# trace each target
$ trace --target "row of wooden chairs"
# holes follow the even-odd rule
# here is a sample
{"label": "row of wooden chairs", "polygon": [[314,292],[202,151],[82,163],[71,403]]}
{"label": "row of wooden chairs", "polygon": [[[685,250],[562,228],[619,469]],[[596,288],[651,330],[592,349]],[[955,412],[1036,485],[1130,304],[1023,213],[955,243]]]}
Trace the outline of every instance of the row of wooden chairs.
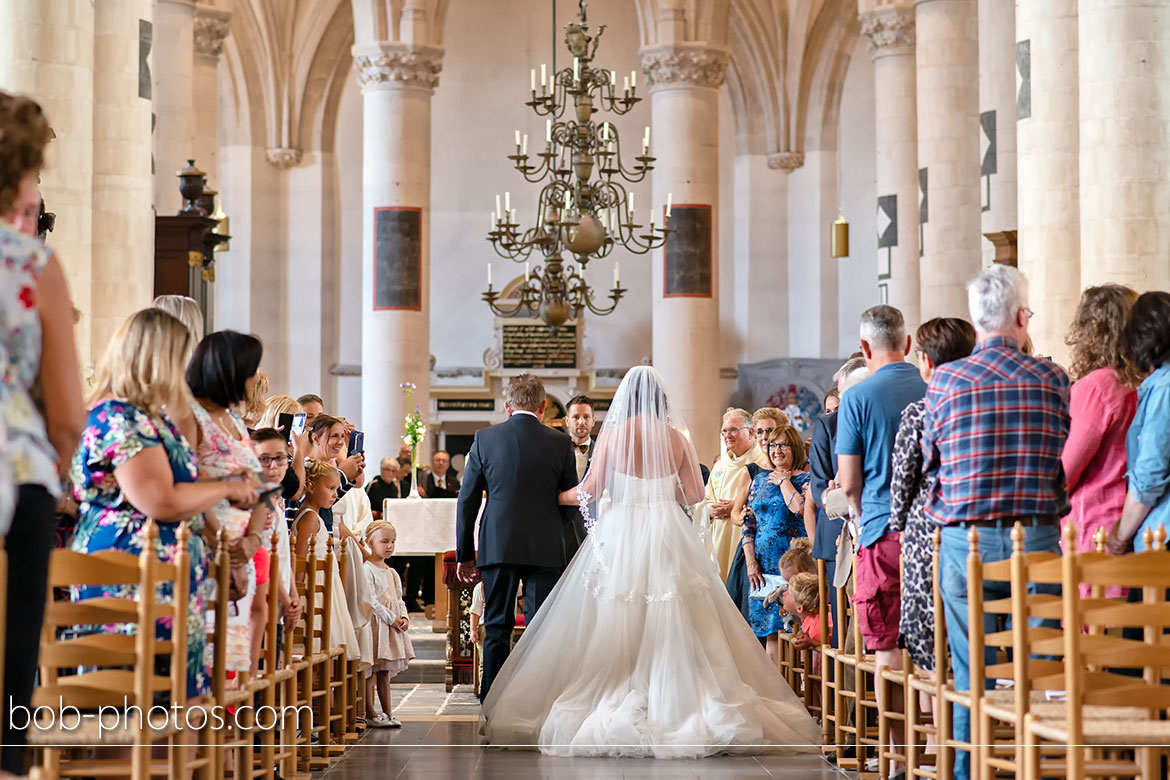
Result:
{"label": "row of wooden chairs", "polygon": [[[30,746],[37,748],[38,762],[49,778],[128,776],[135,780],[164,776],[177,780],[274,780],[277,770],[284,780],[308,780],[311,771],[327,767],[358,739],[363,690],[356,664],[330,637],[333,568],[347,566],[344,554],[335,555],[331,537],[322,556],[311,539],[307,556],[294,556],[294,576],[304,597],[304,615],[297,625],[280,627],[278,587],[268,587],[260,673],[241,672],[230,682],[226,668],[229,565],[226,538],[221,530],[210,573],[216,582],[216,600],[209,606],[207,631],[213,657],[209,697],[187,700],[188,603],[190,598],[189,533],[185,525],[178,530],[178,553],[172,564],[161,561],[155,553],[160,530],[153,522],[146,527],[141,555],[109,550],[88,555],[64,549],[54,550],[50,559],[49,593],[41,644],[40,683],[33,696],[34,717],[27,730]],[[127,587],[127,597],[70,598],[85,587]],[[276,533],[271,538],[269,583],[279,581]],[[159,639],[155,627],[161,619],[171,625],[169,639]],[[159,598],[166,589],[172,593],[168,603]],[[119,630],[99,630],[117,623]]]}
{"label": "row of wooden chairs", "polygon": [[[936,533],[934,555],[934,672],[916,668],[904,652],[902,670],[877,670],[873,656],[866,653],[845,587],[838,590],[836,625],[844,630],[836,649],[830,641],[825,572],[821,563],[822,671],[818,679],[800,653],[781,644],[781,671],[821,721],[825,745],[841,768],[855,771],[859,777],[888,777],[891,761],[904,762],[907,778],[952,778],[957,750],[969,751],[974,780],[1106,777],[1165,777],[1163,765],[1170,747],[1170,560],[1164,529],[1145,533],[1146,552],[1117,557],[1105,554],[1103,531],[1096,535],[1093,553],[1024,552],[1025,528],[1017,523],[1012,530],[1013,553],[1009,559],[985,563],[979,555],[979,529],[968,532],[967,596],[970,690],[956,690],[952,676],[943,607],[938,585],[940,536]],[[952,737],[952,708],[957,704],[970,710],[971,740],[959,742]],[[1005,582],[1007,598],[985,600],[984,582]],[[888,747],[890,728],[895,721],[905,725],[905,745]],[[1065,550],[1076,551],[1075,528],[1065,529]],[[806,692],[820,682],[819,710]],[[885,701],[896,701],[902,706],[878,708],[880,687]],[[1113,595],[1119,587],[1131,589],[1130,600]],[[984,615],[990,616],[995,628],[984,630]]]}

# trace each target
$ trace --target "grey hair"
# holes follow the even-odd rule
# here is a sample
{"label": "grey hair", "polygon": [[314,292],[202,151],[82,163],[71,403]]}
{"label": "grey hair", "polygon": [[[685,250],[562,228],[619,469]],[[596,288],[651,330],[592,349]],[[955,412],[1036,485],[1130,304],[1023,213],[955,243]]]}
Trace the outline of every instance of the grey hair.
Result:
{"label": "grey hair", "polygon": [[864,364],[846,373],[839,385],[842,393],[847,390],[858,384],[870,376],[870,369]]}
{"label": "grey hair", "polygon": [[874,349],[881,350],[899,350],[904,348],[906,341],[905,323],[903,315],[897,308],[881,303],[868,309],[860,316],[860,338]]}
{"label": "grey hair", "polygon": [[1014,267],[993,263],[973,279],[967,286],[969,310],[973,322],[978,330],[985,333],[1004,329],[1011,326],[1020,310],[1025,307],[1028,296],[1028,279]]}
{"label": "grey hair", "polygon": [[866,363],[864,357],[854,357],[845,361],[833,376],[834,383],[839,385],[843,379],[859,369],[866,368]]}
{"label": "grey hair", "polygon": [[547,399],[545,387],[541,379],[531,374],[525,373],[514,377],[510,380],[505,393],[505,399],[512,409],[536,412]]}
{"label": "grey hair", "polygon": [[725,420],[729,417],[740,417],[747,428],[753,428],[752,414],[744,409],[735,407],[728,407],[721,418]]}

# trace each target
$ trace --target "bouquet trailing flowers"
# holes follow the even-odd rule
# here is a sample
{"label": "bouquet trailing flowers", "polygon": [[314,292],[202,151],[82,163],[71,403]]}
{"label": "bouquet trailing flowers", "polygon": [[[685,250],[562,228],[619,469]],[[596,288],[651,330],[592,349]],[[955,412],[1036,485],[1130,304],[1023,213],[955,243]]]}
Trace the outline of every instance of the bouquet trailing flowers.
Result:
{"label": "bouquet trailing flowers", "polygon": [[[418,461],[418,447],[426,435],[426,424],[422,417],[420,405],[415,404],[414,410],[405,417],[405,434],[403,438],[404,443],[411,449],[411,490],[409,498],[420,498],[417,475]],[[409,406],[413,391],[417,389],[416,385],[408,381],[400,385],[407,398],[407,405]]]}

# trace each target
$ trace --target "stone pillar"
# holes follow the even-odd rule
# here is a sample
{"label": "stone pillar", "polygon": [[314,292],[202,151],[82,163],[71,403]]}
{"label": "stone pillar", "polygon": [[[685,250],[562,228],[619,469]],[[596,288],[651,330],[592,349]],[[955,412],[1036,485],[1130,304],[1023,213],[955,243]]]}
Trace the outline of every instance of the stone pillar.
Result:
{"label": "stone pillar", "polygon": [[399,452],[405,415],[409,412],[400,384],[409,381],[418,386],[413,398],[426,416],[429,409],[430,359],[429,332],[429,257],[431,98],[441,66],[442,48],[391,43],[354,46],[354,64],[362,87],[363,109],[362,413],[361,424],[366,435],[366,450],[372,459]]}
{"label": "stone pillar", "polygon": [[1017,101],[1018,178],[1018,267],[1029,278],[1031,307],[1036,312],[1029,328],[1036,350],[1067,366],[1068,349],[1063,340],[1073,317],[1081,288],[1080,247],[1079,132],[1077,0],[1033,0],[1019,5],[1016,17],[1017,45],[1016,58],[1019,81]]}
{"label": "stone pillar", "polygon": [[871,39],[875,79],[875,128],[879,291],[884,286],[880,298],[901,310],[911,333],[921,322],[920,310],[917,115],[914,10],[909,6],[888,6],[875,10],[866,9],[874,3],[862,1],[862,31]]}
{"label": "stone pillar", "polygon": [[915,16],[917,89],[917,126],[920,203],[920,283],[921,319],[926,320],[941,316],[969,317],[965,284],[981,270],[981,239],[979,159],[979,87],[976,0],[915,0]]}
{"label": "stone pillar", "polygon": [[183,168],[188,158],[194,158],[202,171],[206,162],[195,157],[196,114],[194,100],[194,27],[195,5],[194,0],[156,0],[154,32],[153,85],[155,119],[154,138],[154,170],[155,176],[154,203],[158,215],[176,215],[182,204],[176,173]]}
{"label": "stone pillar", "polygon": [[200,3],[196,8],[193,23],[193,87],[195,134],[192,153],[201,169],[207,173],[210,186],[217,191],[221,190],[218,163],[219,150],[218,81],[217,67],[224,41],[229,32],[231,16],[229,12]]}
{"label": "stone pillar", "polygon": [[652,363],[660,371],[671,394],[674,410],[688,426],[701,458],[708,461],[719,452],[718,434],[721,411],[717,270],[719,266],[717,233],[719,196],[718,143],[718,96],[730,57],[726,50],[698,44],[681,44],[642,49],[642,67],[650,84],[652,123],[652,153],[657,159],[653,173],[653,204],[658,209],[673,194],[674,218],[696,220],[698,227],[689,234],[709,243],[709,267],[672,268],[669,284],[666,263],[669,252],[656,251],[652,255]]}
{"label": "stone pillar", "polygon": [[[978,0],[980,163],[982,234],[1017,230],[1017,160],[1015,22],[1016,0]],[[982,243],[984,265],[991,262],[995,252],[994,246],[988,241]]]}
{"label": "stone pillar", "polygon": [[1079,50],[1081,286],[1112,282],[1127,284],[1140,291],[1170,288],[1170,23],[1163,4],[1135,0],[1080,0],[1078,7]]}
{"label": "stone pillar", "polygon": [[82,318],[75,329],[82,366],[90,365],[90,303],[93,188],[94,129],[94,4],[91,0],[9,0],[0,3],[0,89],[33,97],[41,105],[56,135],[46,151],[46,165],[41,178],[41,190],[48,210],[57,214],[56,227],[48,242],[56,250],[64,268],[76,306],[82,311]]}
{"label": "stone pillar", "polygon": [[149,304],[153,297],[153,264],[154,224],[152,207],[151,138],[151,80],[141,58],[143,32],[149,28],[152,8],[150,0],[107,0],[94,4],[93,155],[93,223],[96,237],[92,250],[92,284],[90,306],[92,318],[92,350],[97,357],[126,317]]}

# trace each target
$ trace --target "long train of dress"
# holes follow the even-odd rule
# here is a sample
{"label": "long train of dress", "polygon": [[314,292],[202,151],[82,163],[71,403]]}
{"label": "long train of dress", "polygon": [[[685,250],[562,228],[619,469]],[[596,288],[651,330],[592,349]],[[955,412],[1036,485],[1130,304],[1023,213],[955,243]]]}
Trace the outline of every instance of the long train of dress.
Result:
{"label": "long train of dress", "polygon": [[807,750],[820,743],[820,729],[774,667],[729,596],[687,515],[676,502],[676,478],[646,479],[620,475],[622,502],[601,512],[598,523],[511,654],[484,703],[487,741],[495,745],[536,747],[551,755],[647,756],[662,758],[689,758],[715,754]]}

